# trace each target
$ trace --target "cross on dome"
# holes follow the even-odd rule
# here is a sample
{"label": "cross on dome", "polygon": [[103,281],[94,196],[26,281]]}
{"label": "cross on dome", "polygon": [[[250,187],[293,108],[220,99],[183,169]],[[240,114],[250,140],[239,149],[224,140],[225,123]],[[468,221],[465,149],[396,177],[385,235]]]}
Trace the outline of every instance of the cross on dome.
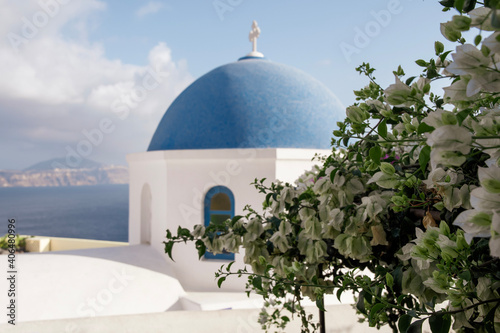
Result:
{"label": "cross on dome", "polygon": [[249,41],[252,42],[252,52],[251,52],[246,56],[249,57],[265,57],[262,53],[257,51],[257,39],[260,35],[261,30],[260,29],[257,22],[254,20],[252,24],[252,28],[249,34]]}

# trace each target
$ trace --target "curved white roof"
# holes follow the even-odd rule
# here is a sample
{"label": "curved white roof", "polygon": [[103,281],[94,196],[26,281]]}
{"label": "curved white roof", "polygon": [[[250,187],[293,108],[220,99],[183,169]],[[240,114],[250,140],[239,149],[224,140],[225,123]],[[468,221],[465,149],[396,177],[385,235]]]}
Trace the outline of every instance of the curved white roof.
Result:
{"label": "curved white roof", "polygon": [[[17,255],[17,298],[16,302],[18,306],[17,321],[27,321],[129,314],[163,312],[175,306],[184,291],[178,280],[168,274],[169,269],[164,259],[152,247],[139,245],[113,248],[71,251],[66,253],[28,254]],[[0,290],[8,290],[8,282],[5,278],[0,280]],[[157,271],[141,267],[145,265],[153,265]],[[100,258],[109,256],[111,260]],[[132,263],[139,260],[143,263]]]}

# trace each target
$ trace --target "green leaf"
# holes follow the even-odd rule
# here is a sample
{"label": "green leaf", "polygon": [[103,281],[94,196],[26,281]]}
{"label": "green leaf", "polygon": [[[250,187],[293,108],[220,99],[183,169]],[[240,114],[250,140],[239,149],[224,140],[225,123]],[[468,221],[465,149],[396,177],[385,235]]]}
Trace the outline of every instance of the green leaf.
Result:
{"label": "green leaf", "polygon": [[385,306],[381,303],[377,303],[375,304],[374,304],[370,311],[369,318],[370,322],[372,322],[375,318],[375,317],[384,307]]}
{"label": "green leaf", "polygon": [[341,300],[341,296],[344,291],[342,288],[339,288],[337,291],[337,299],[340,301]]}
{"label": "green leaf", "polygon": [[421,319],[412,323],[408,328],[406,332],[407,333],[421,333],[422,331],[422,325],[425,320],[426,319]]}
{"label": "green leaf", "polygon": [[396,267],[392,273],[392,274],[394,278],[394,291],[401,291],[402,287],[403,274],[402,270],[402,266],[397,266],[399,267]]}
{"label": "green leaf", "polygon": [[464,7],[464,4],[465,0],[455,0],[455,2],[454,7],[460,12],[462,12]]}
{"label": "green leaf", "polygon": [[430,132],[434,130],[434,127],[433,127],[429,125],[424,122],[421,122],[418,127],[417,129],[417,133],[420,134],[427,133],[425,132]]}
{"label": "green leaf", "polygon": [[320,311],[326,312],[325,308],[324,307],[324,300],[323,296],[318,296],[316,299],[316,305]]}
{"label": "green leaf", "polygon": [[183,228],[179,227],[178,230],[178,236],[184,238],[189,238],[191,235],[190,230],[186,228]]}
{"label": "green leaf", "polygon": [[387,136],[387,128],[386,119],[383,119],[380,123],[378,127],[378,133],[382,138],[386,138]]}
{"label": "green leaf", "polygon": [[429,323],[432,333],[448,333],[451,326],[451,317],[448,313],[443,315],[440,314],[429,317]]}
{"label": "green leaf", "polygon": [[436,41],[434,47],[435,45],[435,49],[436,55],[437,55],[441,54],[444,50],[444,46],[442,42]]}
{"label": "green leaf", "polygon": [[458,273],[458,277],[466,281],[471,281],[472,277],[471,272],[468,270],[466,270],[464,271],[459,274]]}
{"label": "green leaf", "polygon": [[273,193],[271,192],[267,194],[265,200],[266,204],[269,205],[271,197],[272,197]]}
{"label": "green leaf", "polygon": [[430,155],[431,149],[429,146],[425,146],[421,151],[418,158],[420,167],[420,168],[424,174],[425,174],[428,163],[430,160]]}
{"label": "green leaf", "polygon": [[386,273],[386,283],[389,288],[392,289],[394,284],[394,280],[393,276],[389,273]]}
{"label": "green leaf", "polygon": [[199,239],[199,240],[196,241],[195,246],[198,252],[199,259],[201,259],[204,255],[206,252],[206,246],[203,241]]}
{"label": "green leaf", "polygon": [[167,253],[169,257],[173,262],[174,260],[172,256],[172,251],[174,243],[175,242],[164,242],[165,246],[165,253]]}
{"label": "green leaf", "polygon": [[447,51],[440,55],[440,58],[442,62],[444,62],[446,58],[452,51],[450,50],[451,51]]}
{"label": "green leaf", "polygon": [[412,76],[408,78],[405,82],[405,84],[409,86],[413,82],[416,77],[417,76]]}
{"label": "green leaf", "polygon": [[427,67],[427,62],[425,60],[419,59],[415,61],[416,64],[421,67]]}
{"label": "green leaf", "polygon": [[474,40],[475,47],[476,46],[478,46],[482,39],[482,36],[481,35],[477,35]]}
{"label": "green leaf", "polygon": [[440,4],[446,7],[453,7],[454,5],[455,0],[442,0],[444,1],[439,1]]}
{"label": "green leaf", "polygon": [[457,113],[456,116],[459,126],[461,126],[463,122],[467,117],[468,116],[472,113],[472,109],[466,109],[462,111]]}
{"label": "green leaf", "polygon": [[261,291],[263,290],[262,283],[262,278],[259,276],[254,276],[252,280],[252,284],[254,287],[255,288]]}
{"label": "green leaf", "polygon": [[[360,292],[358,296],[358,300],[356,306],[357,310],[363,314],[366,314],[366,310],[364,300],[365,292],[364,290]],[[340,301],[340,296],[339,299]]]}
{"label": "green leaf", "polygon": [[380,147],[378,146],[373,146],[369,151],[369,155],[371,160],[378,165],[380,165],[381,161],[382,152]]}
{"label": "green leaf", "polygon": [[223,282],[225,281],[226,277],[222,277],[218,279],[217,284],[219,288],[220,288]]}
{"label": "green leaf", "polygon": [[411,323],[412,318],[410,315],[406,314],[405,314],[401,316],[398,321],[398,328],[401,333],[406,333]]}
{"label": "green leaf", "polygon": [[335,176],[339,169],[337,168],[333,170],[330,174],[330,179],[333,184],[334,180]]}
{"label": "green leaf", "polygon": [[231,262],[227,265],[226,270],[228,272],[230,272],[231,267],[234,263],[234,261]]}

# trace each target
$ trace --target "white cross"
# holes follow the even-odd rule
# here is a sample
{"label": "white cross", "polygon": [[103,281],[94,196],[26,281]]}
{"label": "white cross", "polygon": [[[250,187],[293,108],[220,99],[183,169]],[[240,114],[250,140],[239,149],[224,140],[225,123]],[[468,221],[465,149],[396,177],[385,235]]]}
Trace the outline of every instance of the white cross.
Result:
{"label": "white cross", "polygon": [[253,52],[257,52],[257,39],[260,35],[261,30],[260,29],[258,26],[257,22],[254,20],[252,24],[252,29],[249,34],[249,41],[253,43]]}

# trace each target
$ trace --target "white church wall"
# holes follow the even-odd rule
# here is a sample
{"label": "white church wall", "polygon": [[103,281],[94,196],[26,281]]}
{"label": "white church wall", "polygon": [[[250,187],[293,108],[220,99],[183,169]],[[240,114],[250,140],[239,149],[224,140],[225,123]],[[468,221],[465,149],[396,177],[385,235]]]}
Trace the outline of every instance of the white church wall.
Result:
{"label": "white church wall", "polygon": [[[149,224],[150,244],[160,243],[164,240],[166,225],[166,193],[165,189],[167,185],[166,165],[163,152],[149,152],[128,155],[127,159],[129,163],[129,172],[130,176],[129,187],[129,241],[130,245],[145,243],[144,237],[140,234],[149,228],[140,225]],[[149,189],[150,193],[150,199],[145,193],[145,189]]]}
{"label": "white church wall", "polygon": [[312,161],[313,157],[317,154],[324,156],[328,155],[331,151],[327,150],[299,149],[277,149],[276,172],[276,178],[284,182],[294,183],[296,179],[307,170],[309,170],[315,165],[321,165],[321,161],[316,160]]}
{"label": "white church wall", "polygon": [[[269,151],[231,150],[210,150],[172,151],[166,152],[167,162],[168,193],[167,200],[169,208],[168,219],[168,226],[173,232],[179,225],[191,230],[195,224],[204,224],[204,199],[206,194],[212,187],[221,185],[230,189],[234,196],[235,215],[245,214],[243,209],[245,205],[250,204],[257,209],[261,208],[263,198],[250,183],[256,178],[274,178],[275,168],[273,154]],[[180,244],[174,248],[175,270],[178,277],[186,290],[197,291],[219,290],[214,279],[214,273],[221,265],[231,261],[203,259],[199,261],[197,252],[192,244],[185,245]],[[229,278],[223,285],[222,290],[227,291],[244,290],[245,279]],[[234,268],[243,267],[243,252],[235,255],[235,262]]]}

